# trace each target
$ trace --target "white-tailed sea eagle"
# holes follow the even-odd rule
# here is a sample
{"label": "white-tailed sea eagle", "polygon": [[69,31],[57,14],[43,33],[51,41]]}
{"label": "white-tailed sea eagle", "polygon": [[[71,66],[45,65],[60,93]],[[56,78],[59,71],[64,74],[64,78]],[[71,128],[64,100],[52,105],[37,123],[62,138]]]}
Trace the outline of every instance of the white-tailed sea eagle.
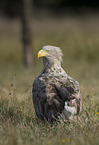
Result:
{"label": "white-tailed sea eagle", "polygon": [[58,47],[52,46],[46,45],[48,46],[44,46],[38,53],[38,58],[41,57],[43,57],[43,62],[44,66],[39,76],[34,80],[32,93],[33,95],[33,101],[35,112],[38,118],[42,120],[43,121],[47,121],[51,122],[54,120],[55,120],[61,116],[61,117],[69,119],[73,118],[73,116],[77,116],[79,114],[81,107],[81,98],[79,86],[79,83],[71,77],[65,72],[61,66],[62,58],[63,54],[61,49]]}

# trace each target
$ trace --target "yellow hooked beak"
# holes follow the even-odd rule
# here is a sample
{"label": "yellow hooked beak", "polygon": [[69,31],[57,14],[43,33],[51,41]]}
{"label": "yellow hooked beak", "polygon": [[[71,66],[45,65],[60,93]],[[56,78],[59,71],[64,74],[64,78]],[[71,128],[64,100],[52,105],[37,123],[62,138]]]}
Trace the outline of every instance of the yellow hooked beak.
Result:
{"label": "yellow hooked beak", "polygon": [[40,50],[38,53],[37,58],[42,57],[50,54],[46,53],[48,52],[44,50]]}

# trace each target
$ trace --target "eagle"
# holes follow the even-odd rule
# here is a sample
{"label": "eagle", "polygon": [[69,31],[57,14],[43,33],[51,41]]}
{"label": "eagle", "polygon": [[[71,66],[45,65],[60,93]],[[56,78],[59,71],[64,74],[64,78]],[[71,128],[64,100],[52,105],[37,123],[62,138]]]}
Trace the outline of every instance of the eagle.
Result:
{"label": "eagle", "polygon": [[68,75],[61,66],[62,58],[63,54],[61,49],[59,47],[47,45],[47,46],[42,47],[40,51],[38,53],[38,58],[42,57],[43,59],[43,68],[39,76],[35,79],[33,84],[32,95],[34,108],[37,118],[43,121],[53,122],[54,121],[60,119],[58,118],[67,119],[72,119],[78,116],[81,110],[81,95],[78,81],[77,81]]}

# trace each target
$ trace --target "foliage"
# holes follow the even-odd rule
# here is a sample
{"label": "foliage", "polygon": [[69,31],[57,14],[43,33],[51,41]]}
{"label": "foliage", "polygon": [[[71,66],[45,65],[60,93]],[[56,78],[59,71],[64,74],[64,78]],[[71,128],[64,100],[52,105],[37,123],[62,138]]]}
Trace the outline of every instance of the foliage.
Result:
{"label": "foliage", "polygon": [[63,63],[63,67],[67,72],[71,76],[76,79],[80,82],[80,86],[82,98],[82,111],[78,119],[79,120],[68,121],[64,122],[61,120],[52,125],[48,124],[49,123],[44,124],[37,120],[34,110],[32,102],[32,84],[35,77],[40,73],[42,66],[41,59],[37,60],[34,68],[30,70],[24,69],[22,59],[22,55],[20,31],[20,24],[18,20],[12,21],[1,19],[0,24],[0,144],[3,145],[26,145],[30,144],[39,145],[50,144],[55,145],[59,144],[61,145],[65,144],[72,145],[85,145],[99,145],[99,105],[99,87],[99,48],[98,50],[99,42],[99,28],[98,30],[99,23],[98,16],[89,16],[89,15],[81,18],[77,17],[65,17],[61,18],[45,17],[40,18],[36,17],[33,24],[34,36],[33,41],[34,39],[35,57],[39,49],[43,46],[48,44],[57,46],[61,47],[64,53]]}

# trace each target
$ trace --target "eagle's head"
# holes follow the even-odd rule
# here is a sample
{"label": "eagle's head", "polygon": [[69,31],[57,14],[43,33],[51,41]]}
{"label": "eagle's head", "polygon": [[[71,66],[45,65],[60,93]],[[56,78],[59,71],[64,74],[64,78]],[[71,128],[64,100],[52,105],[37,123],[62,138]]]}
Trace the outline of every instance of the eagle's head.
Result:
{"label": "eagle's head", "polygon": [[59,47],[47,45],[47,46],[42,47],[42,48],[38,53],[38,58],[41,57],[43,57],[43,63],[46,64],[48,62],[51,66],[52,64],[56,64],[60,65],[62,61],[62,57],[63,55],[62,51]]}

